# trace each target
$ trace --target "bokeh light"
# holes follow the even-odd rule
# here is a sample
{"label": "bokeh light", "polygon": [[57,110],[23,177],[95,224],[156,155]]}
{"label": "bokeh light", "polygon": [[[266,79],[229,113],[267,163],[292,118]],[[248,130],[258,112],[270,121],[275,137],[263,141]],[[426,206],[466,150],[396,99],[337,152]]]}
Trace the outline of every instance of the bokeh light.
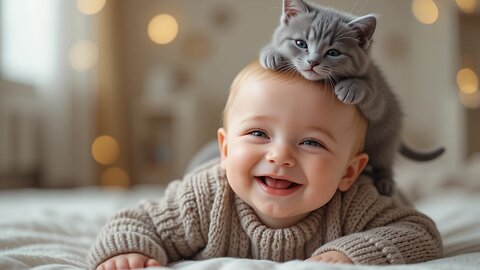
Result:
{"label": "bokeh light", "polygon": [[79,40],[72,45],[69,50],[69,60],[70,66],[74,69],[78,71],[84,71],[88,70],[92,68],[96,65],[98,61],[99,51],[97,45],[93,42],[89,40]]}
{"label": "bokeh light", "polygon": [[414,15],[416,19],[420,22],[424,24],[432,24],[436,22],[438,18],[439,14],[438,6],[436,4],[433,0],[413,0],[411,8]]}
{"label": "bokeh light", "polygon": [[460,91],[466,94],[472,94],[477,91],[478,91],[478,84],[479,84],[477,75],[472,69],[466,68],[462,68],[457,74],[457,84]]}
{"label": "bokeh light", "polygon": [[92,154],[95,160],[99,163],[104,165],[108,165],[114,163],[118,159],[119,155],[119,145],[117,141],[113,137],[104,135],[99,137],[95,139],[92,145]]}
{"label": "bokeh light", "polygon": [[212,50],[212,45],[210,39],[208,39],[206,34],[202,33],[191,33],[184,43],[182,49],[186,56],[188,56],[188,59],[197,60],[205,60],[211,54]]}
{"label": "bokeh light", "polygon": [[463,12],[470,13],[474,12],[476,9],[477,4],[477,0],[456,0],[456,3],[457,5]]}
{"label": "bokeh light", "polygon": [[113,168],[109,168],[102,173],[101,178],[101,185],[107,187],[113,187],[111,186],[120,187],[128,187],[130,184],[130,180],[129,176],[126,171],[120,168],[116,167],[111,167]]}
{"label": "bokeh light", "polygon": [[106,0],[77,0],[77,7],[79,11],[87,15],[92,15],[97,13],[102,10],[106,3]]}
{"label": "bokeh light", "polygon": [[178,24],[175,18],[168,14],[161,14],[156,16],[149,22],[148,29],[148,35],[152,41],[158,44],[167,44],[173,41],[176,37],[178,33]]}
{"label": "bokeh light", "polygon": [[478,91],[473,92],[475,93],[467,94],[460,91],[458,92],[459,96],[459,99],[462,105],[467,108],[470,109],[476,109],[480,108],[480,92]]}

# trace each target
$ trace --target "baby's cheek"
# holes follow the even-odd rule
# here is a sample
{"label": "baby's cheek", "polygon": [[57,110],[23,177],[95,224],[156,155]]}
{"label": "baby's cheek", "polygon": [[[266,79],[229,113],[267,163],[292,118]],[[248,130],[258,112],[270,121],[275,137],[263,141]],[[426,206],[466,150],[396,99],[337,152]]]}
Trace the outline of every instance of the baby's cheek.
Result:
{"label": "baby's cheek", "polygon": [[242,160],[246,160],[252,155],[253,155],[255,148],[252,146],[245,144],[238,144],[240,145],[236,145],[230,149],[230,153],[235,159]]}
{"label": "baby's cheek", "polygon": [[246,173],[251,170],[251,169],[260,158],[261,160],[261,154],[258,153],[257,149],[249,145],[242,145],[230,150],[230,157],[232,160],[234,166],[231,169],[239,171]]}

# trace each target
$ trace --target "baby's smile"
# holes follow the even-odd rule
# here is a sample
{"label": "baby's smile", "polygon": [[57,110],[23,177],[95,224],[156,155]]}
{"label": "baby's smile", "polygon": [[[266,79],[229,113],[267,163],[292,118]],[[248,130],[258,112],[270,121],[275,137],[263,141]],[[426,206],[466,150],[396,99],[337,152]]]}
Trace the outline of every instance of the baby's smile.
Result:
{"label": "baby's smile", "polygon": [[255,179],[263,191],[270,195],[279,196],[284,196],[289,195],[293,193],[303,186],[303,185],[294,182],[286,179],[282,179],[281,177],[271,176],[256,176]]}

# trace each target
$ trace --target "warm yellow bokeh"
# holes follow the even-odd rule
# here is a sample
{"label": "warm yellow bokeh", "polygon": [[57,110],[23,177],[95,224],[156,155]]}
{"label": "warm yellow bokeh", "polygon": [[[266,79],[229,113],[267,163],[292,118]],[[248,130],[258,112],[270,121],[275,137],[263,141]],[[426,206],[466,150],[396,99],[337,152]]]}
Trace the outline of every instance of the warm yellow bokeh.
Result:
{"label": "warm yellow bokeh", "polygon": [[97,64],[99,55],[99,51],[97,45],[93,41],[87,40],[81,40],[76,42],[70,47],[69,52],[69,60],[70,66],[74,69],[78,71],[84,71],[88,70],[92,68]]}
{"label": "warm yellow bokeh", "polygon": [[130,180],[129,176],[126,171],[120,168],[116,167],[111,167],[113,168],[109,168],[102,173],[101,178],[101,185],[105,187],[113,187],[111,186],[120,187],[128,187],[130,184]]}
{"label": "warm yellow bokeh", "polygon": [[477,4],[477,0],[456,0],[456,3],[458,6],[463,12],[470,13],[474,12],[476,9]]}
{"label": "warm yellow bokeh", "polygon": [[97,13],[102,10],[106,3],[106,0],[77,0],[77,7],[79,10],[81,12],[88,15],[92,15]]}
{"label": "warm yellow bokeh", "polygon": [[457,84],[460,91],[466,94],[471,94],[477,91],[478,91],[478,89],[479,83],[477,74],[472,70],[468,68],[462,68],[457,74]]}
{"label": "warm yellow bokeh", "polygon": [[436,22],[438,18],[439,14],[438,6],[436,4],[433,0],[413,0],[411,8],[414,15],[417,20],[424,24],[432,24]]}
{"label": "warm yellow bokeh", "polygon": [[463,106],[469,109],[476,109],[480,108],[480,92],[478,91],[473,92],[475,93],[467,94],[463,92],[458,92],[460,101]]}
{"label": "warm yellow bokeh", "polygon": [[148,35],[152,41],[158,44],[166,44],[172,42],[178,34],[178,24],[175,18],[168,14],[161,14],[156,16],[149,22],[148,29]]}
{"label": "warm yellow bokeh", "polygon": [[112,137],[104,135],[99,137],[95,139],[92,145],[92,154],[95,160],[99,163],[104,165],[108,165],[114,163],[118,159],[119,155],[119,151],[120,151],[118,142]]}

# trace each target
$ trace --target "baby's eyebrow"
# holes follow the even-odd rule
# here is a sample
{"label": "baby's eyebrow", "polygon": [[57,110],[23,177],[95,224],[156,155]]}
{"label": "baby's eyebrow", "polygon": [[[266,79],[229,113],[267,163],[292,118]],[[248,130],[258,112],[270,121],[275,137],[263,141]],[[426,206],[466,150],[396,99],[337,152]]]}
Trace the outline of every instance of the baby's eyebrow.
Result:
{"label": "baby's eyebrow", "polygon": [[275,119],[275,117],[274,116],[266,115],[251,115],[246,117],[242,120],[240,121],[240,125],[241,124],[248,121],[274,121]]}
{"label": "baby's eyebrow", "polygon": [[321,127],[313,125],[307,127],[308,129],[316,131],[321,133],[327,136],[331,140],[335,143],[337,143],[336,139],[335,138],[331,132],[327,129],[325,129]]}

